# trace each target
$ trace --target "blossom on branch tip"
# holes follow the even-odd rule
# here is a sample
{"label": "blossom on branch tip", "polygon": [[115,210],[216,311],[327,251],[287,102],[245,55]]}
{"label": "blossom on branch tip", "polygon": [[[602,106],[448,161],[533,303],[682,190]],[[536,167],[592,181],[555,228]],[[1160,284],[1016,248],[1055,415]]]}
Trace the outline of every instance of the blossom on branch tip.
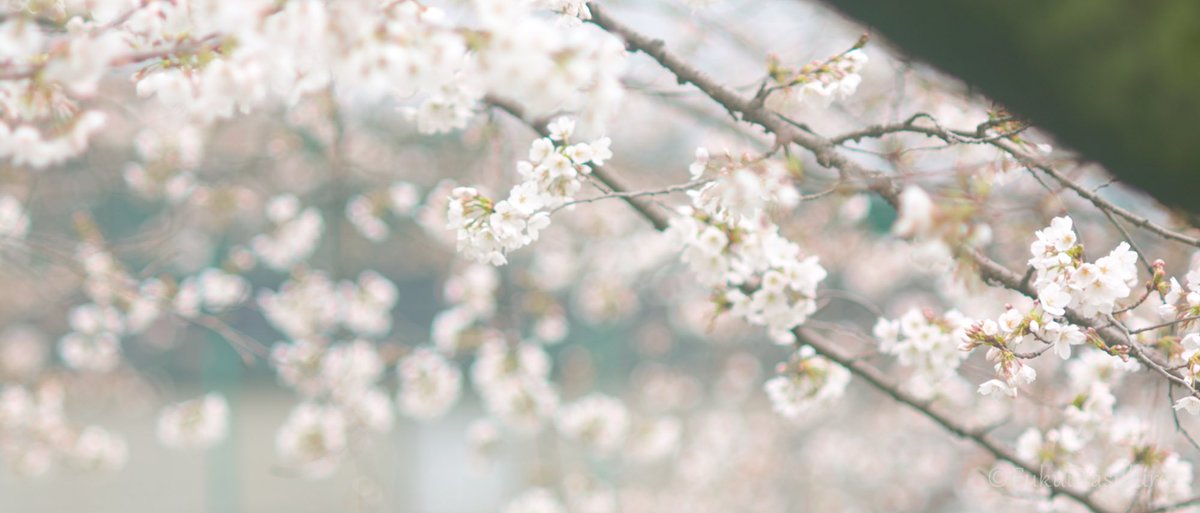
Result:
{"label": "blossom on branch tip", "polygon": [[568,144],[576,125],[568,118],[559,118],[549,124],[549,137],[538,139],[531,144],[528,160],[517,163],[517,171],[522,181],[510,189],[508,198],[496,201],[469,187],[460,187],[453,190],[447,209],[447,229],[455,231],[458,251],[469,259],[498,266],[507,264],[507,253],[535,242],[550,223],[550,213],[572,201],[592,172],[592,165],[600,165],[611,156],[608,138],[602,138],[590,143]]}

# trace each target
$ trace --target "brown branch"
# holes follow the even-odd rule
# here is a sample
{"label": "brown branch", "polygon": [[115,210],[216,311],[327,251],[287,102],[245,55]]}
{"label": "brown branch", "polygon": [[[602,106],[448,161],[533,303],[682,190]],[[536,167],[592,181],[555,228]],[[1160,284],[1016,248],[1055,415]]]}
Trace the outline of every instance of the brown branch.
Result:
{"label": "brown branch", "polygon": [[1133,330],[1128,333],[1133,334],[1137,334],[1162,328],[1172,326],[1177,324],[1189,322],[1195,320],[1200,319],[1200,316],[1189,316],[1174,320]]}
{"label": "brown branch", "polygon": [[[901,132],[915,133],[937,138],[949,143],[985,143],[990,144],[1010,155],[1024,166],[1043,172],[1091,203],[1103,212],[1118,216],[1138,227],[1146,230],[1163,238],[1200,248],[1200,238],[1189,236],[1154,223],[1146,217],[1136,214],[1101,197],[1097,192],[1100,188],[1090,190],[1065,175],[1041,158],[1026,151],[1017,143],[1010,139],[1011,132],[982,137],[971,138],[968,132],[943,128],[935,119],[926,114],[915,114],[906,121],[899,123],[872,126],[864,129],[847,133],[830,139],[836,146],[851,141],[858,141],[865,138],[877,138]],[[934,124],[934,128],[918,125],[917,121],[924,117]]]}
{"label": "brown branch", "polygon": [[[177,54],[197,52],[204,50],[217,50],[220,46],[220,42],[216,36],[209,36],[197,41],[186,41],[171,47],[161,48],[131,53],[119,56],[112,60],[108,65],[115,67],[146,62],[170,57]],[[51,60],[48,60],[22,69],[0,69],[0,80],[16,80],[29,79],[38,75]]]}
{"label": "brown branch", "polygon": [[[1020,459],[1013,451],[988,435],[989,429],[972,429],[955,421],[950,417],[934,408],[930,402],[918,399],[888,382],[883,373],[859,358],[843,354],[837,349],[838,344],[808,329],[798,328],[793,331],[797,338],[798,342],[812,346],[817,353],[842,366],[878,390],[923,415],[958,437],[969,440],[998,459],[1009,462],[1037,479],[1047,486],[1052,494],[1060,494],[1070,497],[1093,512],[1109,513],[1086,496],[1085,492],[1059,486],[1044,479],[1037,467]],[[541,134],[546,134],[545,123],[525,119],[520,108],[506,101],[489,98],[488,103],[509,113],[529,125]],[[656,215],[634,196],[620,195],[627,203],[645,217],[659,230],[665,229],[667,221]],[[618,194],[625,192],[614,180],[598,167],[593,170],[593,175],[598,171],[608,178],[604,181]]]}
{"label": "brown branch", "polygon": [[[883,373],[858,357],[847,355],[840,352],[838,344],[808,329],[796,328],[793,332],[798,342],[812,347],[817,353],[842,366],[878,390],[921,414],[956,436],[970,441],[1000,460],[1007,461],[1037,479],[1050,489],[1051,494],[1060,494],[1070,497],[1095,513],[1109,513],[1086,496],[1086,492],[1060,486],[1045,479],[1035,465],[1022,461],[1013,451],[994,439],[988,434],[992,426],[981,429],[972,429],[955,421],[948,415],[939,411],[928,401],[921,400],[905,392],[895,385],[888,382]],[[666,222],[658,217],[651,217],[649,209],[619,186],[610,185],[615,193],[645,217],[661,231],[666,228]],[[520,108],[504,100],[488,99],[488,103],[509,113],[542,134],[546,133],[545,124],[522,117]]]}
{"label": "brown branch", "polygon": [[1086,492],[1058,485],[1046,478],[1037,466],[1023,461],[1010,449],[987,434],[991,427],[983,429],[969,429],[953,420],[949,415],[939,411],[928,401],[921,400],[905,392],[888,381],[881,371],[857,359],[841,353],[836,342],[825,338],[804,328],[796,328],[793,332],[799,342],[810,346],[820,355],[844,367],[861,379],[898,402],[905,404],[960,438],[970,441],[991,454],[997,459],[1007,461],[1038,480],[1049,489],[1051,495],[1060,494],[1070,498],[1091,511],[1098,513],[1104,513],[1109,511],[1088,497]]}
{"label": "brown branch", "polygon": [[1024,165],[1042,171],[1093,204],[1098,208],[1123,218],[1135,226],[1149,231],[1166,239],[1179,242],[1196,247],[1200,247],[1200,239],[1179,233],[1155,224],[1147,218],[1134,213],[1114,204],[1070,179],[1039,157],[1030,154],[1024,151],[1015,143],[1006,139],[998,139],[990,143],[1011,155]]}
{"label": "brown branch", "polygon": [[[1129,353],[1164,377],[1169,381],[1184,387],[1193,395],[1200,396],[1182,376],[1167,369],[1165,364],[1160,362],[1113,325],[1104,325],[1083,317],[1072,310],[1067,308],[1066,318],[1072,323],[1095,331],[1108,349],[1124,346],[1129,348]],[[1022,277],[984,256],[975,249],[967,247],[966,251],[974,262],[980,275],[985,281],[996,283],[1035,299],[1036,293],[1028,284],[1023,282]]]}
{"label": "brown branch", "polygon": [[[837,152],[832,141],[821,137],[763,107],[763,95],[747,99],[721,85],[665,48],[663,41],[646,37],[610,17],[604,9],[594,4],[589,4],[593,16],[591,22],[624,39],[630,51],[640,51],[647,54],[674,74],[680,83],[692,83],[732,114],[740,114],[742,120],[755,124],[775,135],[777,147],[794,143],[811,151],[821,164],[837,170],[846,178],[862,180],[873,191],[894,206],[898,205],[899,185],[890,177],[880,172],[866,169]],[[808,330],[798,328],[794,331],[799,342],[812,346],[816,352],[843,366],[862,379],[896,400],[916,410],[956,435],[970,440],[999,459],[1008,461],[1034,476],[1039,477],[1039,469],[1021,461],[1011,451],[989,438],[985,432],[972,431],[933,409],[928,402],[919,400],[888,383],[880,371],[854,358],[839,354],[834,343]],[[1184,386],[1195,396],[1197,392],[1181,377],[1165,368],[1124,333],[1117,331],[1113,325],[1099,325],[1068,310],[1067,320],[1096,332],[1107,348],[1127,347],[1132,354],[1172,382]],[[1016,274],[969,246],[959,252],[976,265],[980,276],[984,281],[998,284],[1032,297],[1036,296],[1025,278]],[[1062,494],[1096,513],[1107,513],[1106,509],[1091,501],[1088,493],[1057,486],[1038,477],[1051,491],[1051,495]],[[665,221],[632,197],[624,197],[627,202],[660,229],[666,225]],[[492,99],[490,103],[522,119],[521,110],[512,104]],[[597,176],[616,192],[625,190],[603,171]],[[537,121],[528,123],[540,133],[546,134],[545,125]],[[1146,224],[1130,220],[1143,228]],[[1129,343],[1120,343],[1122,336]]]}
{"label": "brown branch", "polygon": [[1156,290],[1152,282],[1148,282],[1144,288],[1145,290],[1140,298],[1130,305],[1123,307],[1113,312],[1114,315],[1119,315],[1126,312],[1131,311],[1142,305]]}
{"label": "brown branch", "polygon": [[840,170],[849,178],[860,180],[869,188],[894,205],[898,204],[900,186],[884,174],[867,170],[836,151],[832,142],[792,124],[764,106],[765,96],[761,93],[752,98],[746,98],[716,81],[675,54],[667,49],[663,41],[643,35],[610,16],[607,10],[593,3],[588,4],[593,16],[590,22],[623,39],[629,51],[639,51],[649,56],[672,73],[680,84],[693,84],[712,99],[727,110],[740,115],[741,120],[758,125],[775,136],[777,146],[796,144],[812,152],[820,164]]}
{"label": "brown branch", "polygon": [[[860,181],[894,207],[899,205],[900,185],[890,176],[879,171],[868,169],[842,155],[832,141],[789,122],[764,106],[764,96],[748,99],[729,89],[667,49],[663,41],[643,35],[613,18],[601,7],[589,2],[592,15],[590,22],[623,39],[630,51],[639,51],[649,56],[673,74],[679,83],[691,83],[727,110],[740,114],[742,120],[755,124],[775,135],[777,145],[795,144],[810,151],[821,165],[837,170],[844,178]],[[1151,354],[1112,326],[1103,326],[1068,309],[1067,319],[1074,324],[1094,330],[1109,349],[1128,347],[1130,354],[1172,382],[1185,387],[1194,396],[1200,395],[1182,376],[1168,369]],[[986,282],[993,282],[1030,297],[1036,297],[1036,293],[1023,278],[972,247],[961,247],[957,252],[976,266],[980,276]],[[937,137],[953,137],[943,129],[924,128],[908,123],[914,130],[923,131]],[[1142,227],[1154,226],[1124,211],[1114,210],[1116,214]],[[1004,149],[1023,153],[1005,139],[990,141]],[[1173,234],[1175,240],[1189,240],[1178,234]]]}
{"label": "brown branch", "polygon": [[596,202],[604,200],[619,198],[620,199],[629,199],[667,195],[680,192],[691,191],[713,181],[709,179],[702,179],[653,190],[633,191],[626,192],[617,190],[598,196],[579,199],[567,202],[551,210],[549,214],[553,214],[563,209],[571,206]]}

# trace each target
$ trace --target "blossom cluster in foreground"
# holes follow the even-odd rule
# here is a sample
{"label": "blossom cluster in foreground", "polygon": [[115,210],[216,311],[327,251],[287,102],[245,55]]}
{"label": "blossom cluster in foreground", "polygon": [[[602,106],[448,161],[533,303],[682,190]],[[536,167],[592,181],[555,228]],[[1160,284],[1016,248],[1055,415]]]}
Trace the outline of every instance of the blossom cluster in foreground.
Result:
{"label": "blossom cluster in foreground", "polygon": [[816,288],[827,275],[817,256],[805,256],[801,247],[780,234],[778,226],[772,222],[767,210],[776,206],[783,208],[795,205],[799,195],[790,183],[786,170],[775,163],[762,163],[726,157],[711,161],[706,150],[700,150],[691,171],[695,179],[710,173],[716,176],[699,190],[691,192],[692,206],[683,208],[671,219],[668,234],[683,249],[682,258],[699,282],[710,287],[724,309],[755,324],[766,326],[776,341],[787,345],[795,339],[790,330],[803,323],[816,309]]}
{"label": "blossom cluster in foreground", "polygon": [[593,166],[603,165],[612,156],[609,138],[601,138],[590,143],[570,143],[576,123],[566,118],[561,118],[548,125],[549,136],[535,140],[529,149],[528,160],[517,163],[517,170],[522,181],[513,187],[506,199],[496,201],[467,186],[453,190],[447,217],[448,227],[457,231],[458,249],[467,258],[496,265],[507,264],[506,254],[537,240],[541,231],[550,224],[550,213],[570,202],[583,187]]}

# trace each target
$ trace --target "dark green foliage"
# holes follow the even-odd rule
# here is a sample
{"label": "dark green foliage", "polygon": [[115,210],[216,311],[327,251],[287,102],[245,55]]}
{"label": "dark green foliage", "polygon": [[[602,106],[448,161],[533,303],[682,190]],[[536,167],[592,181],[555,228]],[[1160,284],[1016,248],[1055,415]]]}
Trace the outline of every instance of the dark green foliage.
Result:
{"label": "dark green foliage", "polygon": [[1169,205],[1200,213],[1200,203],[1191,199],[1200,182],[1200,132],[1195,128],[1200,116],[1200,2],[1177,0],[827,0],[830,4],[866,24],[910,54],[956,76],[1057,137],[1085,157],[1104,164],[1123,181],[1140,188]]}

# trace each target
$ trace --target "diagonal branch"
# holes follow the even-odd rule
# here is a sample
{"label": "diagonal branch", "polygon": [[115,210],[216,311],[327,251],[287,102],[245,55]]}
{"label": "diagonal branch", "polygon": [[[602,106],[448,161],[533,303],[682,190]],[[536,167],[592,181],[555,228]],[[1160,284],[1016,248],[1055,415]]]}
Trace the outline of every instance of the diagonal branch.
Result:
{"label": "diagonal branch", "polygon": [[940,411],[929,402],[917,398],[890,383],[881,371],[859,359],[848,356],[836,349],[839,344],[800,326],[792,331],[799,342],[811,346],[820,355],[846,368],[855,375],[893,399],[915,410],[958,437],[969,441],[991,454],[997,459],[1007,461],[1041,482],[1045,486],[1050,489],[1050,495],[1060,494],[1070,498],[1084,507],[1096,513],[1106,513],[1107,509],[1096,503],[1089,497],[1087,492],[1072,489],[1054,482],[1046,477],[1040,468],[1021,459],[1008,447],[992,438],[988,433],[989,429],[969,429],[953,420],[950,416]]}
{"label": "diagonal branch", "polygon": [[[507,100],[490,96],[485,99],[486,103],[500,109],[527,124],[543,137],[549,137],[546,120],[530,120],[525,117],[523,108]],[[658,230],[665,230],[668,226],[668,222],[665,216],[651,208],[650,204],[637,197],[627,196],[623,199]],[[618,192],[629,190],[620,181],[615,178],[602,166],[592,165],[592,176],[613,191]]]}
{"label": "diagonal branch", "polygon": [[[1036,479],[1049,489],[1051,495],[1060,494],[1071,498],[1094,513],[1110,513],[1105,509],[1091,500],[1086,492],[1063,486],[1045,478],[1037,466],[1021,459],[1010,449],[989,435],[990,427],[974,429],[955,421],[952,417],[940,411],[929,401],[922,400],[902,390],[886,378],[883,372],[859,358],[842,353],[837,343],[808,329],[798,327],[793,332],[799,343],[809,345],[819,354],[844,367],[879,391],[928,418],[951,433],[974,444],[1000,460],[1007,461]],[[619,197],[644,216],[660,231],[666,228],[667,222],[637,197],[625,192],[602,166],[595,166],[592,173],[603,179]],[[507,112],[542,134],[546,132],[544,123],[521,117],[522,109],[507,101],[490,98],[487,103]]]}
{"label": "diagonal branch", "polygon": [[[759,126],[775,136],[777,145],[795,144],[810,151],[821,165],[837,170],[845,178],[859,181],[894,207],[899,205],[900,186],[893,177],[877,170],[869,169],[847,158],[837,150],[832,140],[823,137],[790,122],[764,105],[765,97],[761,93],[753,98],[747,98],[721,84],[668,49],[663,41],[646,36],[615,19],[604,8],[589,2],[592,15],[590,22],[623,39],[630,51],[639,51],[649,56],[673,74],[681,84],[691,83],[728,111],[740,114],[743,120]],[[1124,333],[1109,325],[1104,325],[1068,310],[1067,317],[1072,323],[1095,331],[1109,351],[1125,350],[1171,382],[1183,386],[1194,396],[1200,398],[1200,394],[1178,373],[1169,369]],[[1036,298],[1036,291],[1020,276],[973,248],[961,247],[957,253],[975,265],[981,278],[986,282],[996,283],[1030,297]]]}
{"label": "diagonal branch", "polygon": [[[940,139],[948,143],[962,142],[977,144],[990,144],[1010,155],[1024,166],[1045,173],[1103,211],[1122,218],[1136,226],[1163,238],[1200,248],[1200,238],[1187,235],[1160,225],[1145,217],[1128,210],[1102,197],[1095,190],[1090,190],[1062,173],[1044,159],[1025,150],[1017,143],[1010,139],[1011,132],[982,136],[989,126],[981,125],[975,134],[957,130],[949,130],[938,124],[936,120],[927,114],[916,114],[904,122],[872,126],[835,137],[830,140],[836,145],[868,138],[878,138],[886,135],[904,132],[920,134]],[[916,124],[919,119],[927,119],[935,125],[931,127]]]}

